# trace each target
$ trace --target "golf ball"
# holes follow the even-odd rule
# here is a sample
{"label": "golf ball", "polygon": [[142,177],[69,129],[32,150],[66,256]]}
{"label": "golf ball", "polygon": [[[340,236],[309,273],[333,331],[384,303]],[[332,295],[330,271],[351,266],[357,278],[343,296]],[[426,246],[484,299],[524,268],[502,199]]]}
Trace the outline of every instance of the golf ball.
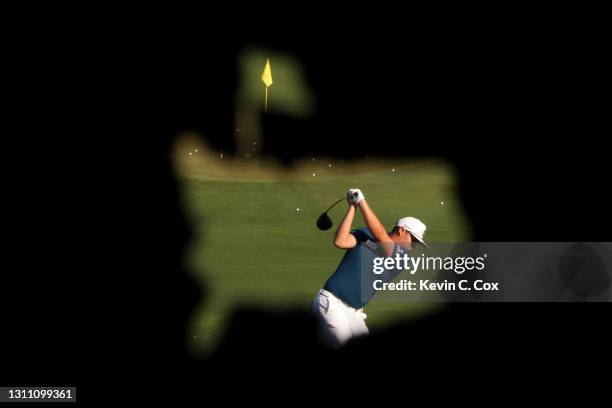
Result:
{"label": "golf ball", "polygon": [[300,208],[296,208],[296,211],[299,212],[300,210]]}
{"label": "golf ball", "polygon": [[393,167],[392,172],[395,172],[395,169]]}
{"label": "golf ball", "polygon": [[195,149],[195,152],[198,152],[198,149]]}
{"label": "golf ball", "polygon": [[440,204],[443,205],[444,205],[444,201],[441,201]]}
{"label": "golf ball", "polygon": [[331,168],[332,166],[331,162],[328,166],[329,167]]}
{"label": "golf ball", "polygon": [[315,175],[316,177],[316,173],[312,173],[313,178]]}
{"label": "golf ball", "polygon": [[189,152],[190,157],[192,154],[192,152]]}

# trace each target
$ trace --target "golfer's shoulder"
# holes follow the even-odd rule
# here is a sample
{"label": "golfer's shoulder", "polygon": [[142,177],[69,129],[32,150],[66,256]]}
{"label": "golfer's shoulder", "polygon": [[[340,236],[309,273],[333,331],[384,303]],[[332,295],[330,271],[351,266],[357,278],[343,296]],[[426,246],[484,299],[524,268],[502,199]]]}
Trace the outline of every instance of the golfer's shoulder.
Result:
{"label": "golfer's shoulder", "polygon": [[369,240],[375,240],[374,236],[373,235],[370,230],[366,227],[361,227],[354,229],[351,233],[355,236],[358,241],[361,242]]}

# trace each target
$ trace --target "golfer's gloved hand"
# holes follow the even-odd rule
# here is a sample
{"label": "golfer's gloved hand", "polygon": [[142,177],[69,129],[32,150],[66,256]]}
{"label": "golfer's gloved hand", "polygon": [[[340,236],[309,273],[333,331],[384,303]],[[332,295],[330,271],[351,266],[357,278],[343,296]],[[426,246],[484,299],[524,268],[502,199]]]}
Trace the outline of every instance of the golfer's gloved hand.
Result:
{"label": "golfer's gloved hand", "polygon": [[361,201],[365,199],[364,195],[360,189],[349,189],[347,193],[347,198],[353,205],[358,206]]}

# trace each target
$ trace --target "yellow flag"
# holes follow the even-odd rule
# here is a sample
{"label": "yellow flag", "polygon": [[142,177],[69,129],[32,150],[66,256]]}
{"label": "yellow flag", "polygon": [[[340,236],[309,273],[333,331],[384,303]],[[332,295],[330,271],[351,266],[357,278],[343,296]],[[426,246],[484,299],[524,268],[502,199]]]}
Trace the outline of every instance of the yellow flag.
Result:
{"label": "yellow flag", "polygon": [[271,69],[269,60],[268,58],[263,72],[261,78],[264,83],[266,87],[268,87],[273,84]]}

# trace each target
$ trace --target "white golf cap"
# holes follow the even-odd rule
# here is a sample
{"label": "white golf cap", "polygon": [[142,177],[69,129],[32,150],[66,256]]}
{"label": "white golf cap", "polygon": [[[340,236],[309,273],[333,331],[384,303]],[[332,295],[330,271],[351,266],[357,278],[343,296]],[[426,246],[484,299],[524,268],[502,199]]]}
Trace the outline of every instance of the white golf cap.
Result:
{"label": "white golf cap", "polygon": [[426,225],[418,219],[413,217],[405,217],[397,220],[396,226],[401,227],[405,229],[411,233],[417,240],[425,246],[429,246],[425,242],[423,238],[426,230]]}

